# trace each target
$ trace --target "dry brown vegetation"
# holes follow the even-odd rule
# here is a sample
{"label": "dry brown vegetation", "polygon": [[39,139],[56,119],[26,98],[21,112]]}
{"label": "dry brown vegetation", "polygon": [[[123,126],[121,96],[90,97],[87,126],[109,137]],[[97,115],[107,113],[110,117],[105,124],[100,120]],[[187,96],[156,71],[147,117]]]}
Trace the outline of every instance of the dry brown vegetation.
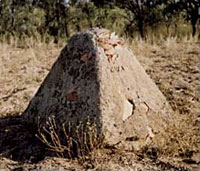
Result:
{"label": "dry brown vegetation", "polygon": [[[198,145],[199,141],[198,128],[199,119],[198,92],[198,43],[197,38],[187,37],[179,38],[173,37],[169,37],[164,39],[160,38],[155,40],[152,38],[146,41],[136,38],[129,43],[134,53],[145,69],[166,97],[175,112],[174,117],[165,128],[165,132],[161,132],[157,137],[140,151],[120,151],[112,147],[106,147],[102,149],[97,149],[81,159],[70,159],[56,158],[46,150],[41,150],[46,148],[34,134],[30,136],[21,132],[27,132],[38,133],[33,128],[25,127],[13,120],[11,116],[20,115],[24,110],[50,69],[52,65],[58,56],[60,51],[64,45],[63,43],[57,44],[50,43],[48,44],[37,42],[30,38],[23,43],[18,44],[17,40],[13,39],[10,44],[4,43],[0,43],[0,118],[1,122],[0,129],[0,168],[10,170],[15,168],[28,169],[34,168],[41,169],[63,168],[67,169],[72,168],[82,169],[84,168],[107,169],[152,170],[193,170],[199,163],[199,152]],[[31,149],[29,158],[22,152],[24,148]],[[28,143],[21,142],[26,138],[29,139]],[[38,154],[31,155],[33,151]],[[35,142],[37,147],[33,147]]]}
{"label": "dry brown vegetation", "polygon": [[199,72],[198,67],[198,41],[191,37],[185,37],[181,39],[173,38],[168,37],[165,41],[160,41],[153,43],[150,47],[148,42],[139,41],[133,42],[133,47],[134,51],[141,63],[144,67],[148,73],[156,83],[167,99],[171,105],[175,112],[173,120],[169,123],[165,129],[166,131],[156,138],[157,139],[153,142],[153,146],[157,147],[163,157],[182,157],[189,161],[192,158],[196,157],[198,160],[198,144],[199,140],[198,125],[199,112],[198,95],[198,76]]}

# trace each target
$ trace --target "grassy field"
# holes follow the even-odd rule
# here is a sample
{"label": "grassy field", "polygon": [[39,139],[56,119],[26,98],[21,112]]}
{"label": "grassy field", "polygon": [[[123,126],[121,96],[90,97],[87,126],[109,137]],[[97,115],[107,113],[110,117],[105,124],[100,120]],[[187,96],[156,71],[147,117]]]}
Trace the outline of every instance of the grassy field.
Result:
{"label": "grassy field", "polygon": [[[81,169],[85,168],[108,169],[117,169],[164,170],[194,170],[199,163],[199,152],[198,145],[199,141],[198,130],[198,126],[200,119],[198,99],[198,77],[199,72],[198,67],[198,43],[197,38],[189,37],[178,38],[174,37],[168,37],[164,39],[150,39],[145,41],[137,38],[128,42],[131,48],[146,71],[154,81],[170,103],[174,111],[175,119],[170,121],[165,132],[157,136],[150,144],[139,151],[123,151],[110,148],[99,149],[91,153],[90,155],[78,160],[64,159],[53,156],[44,150],[39,150],[38,154],[30,155],[35,160],[28,160],[22,157],[24,153],[22,152],[26,146],[20,142],[27,138],[30,139],[29,146],[33,147],[35,141],[38,147],[40,144],[39,140],[35,140],[34,135],[30,136],[19,133],[31,129],[15,125],[12,120],[12,116],[21,115],[36,92],[43,80],[50,70],[52,65],[55,61],[64,45],[63,43],[58,44],[37,42],[30,38],[23,43],[19,43],[14,38],[9,44],[5,43],[0,43],[0,124],[0,169],[5,169],[9,170],[18,168],[25,169],[31,169],[74,168]],[[33,150],[36,154],[38,150]],[[13,124],[5,124],[9,122]],[[40,147],[45,149],[45,146]]]}

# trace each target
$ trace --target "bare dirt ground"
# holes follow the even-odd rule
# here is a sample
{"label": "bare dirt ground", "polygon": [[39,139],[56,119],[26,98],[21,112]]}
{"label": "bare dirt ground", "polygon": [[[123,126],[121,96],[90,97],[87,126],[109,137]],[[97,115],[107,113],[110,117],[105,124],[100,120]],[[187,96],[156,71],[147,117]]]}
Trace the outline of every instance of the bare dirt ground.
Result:
{"label": "bare dirt ground", "polygon": [[37,131],[29,125],[24,125],[20,116],[26,108],[29,102],[34,95],[56,59],[63,45],[38,43],[30,39],[19,47],[15,40],[9,45],[5,43],[0,44],[0,140],[0,169],[7,170],[61,169],[76,170],[88,169],[111,170],[132,170],[149,171],[164,170],[168,171],[177,170],[196,170],[199,163],[199,152],[198,145],[199,141],[198,132],[198,125],[200,118],[198,102],[198,42],[193,38],[183,38],[179,40],[175,38],[167,38],[166,40],[162,40],[155,43],[149,41],[135,40],[130,43],[134,53],[152,79],[153,79],[168,100],[175,112],[175,118],[166,129],[166,132],[160,135],[148,146],[139,151],[132,150],[126,151],[120,151],[112,147],[107,147],[103,149],[97,149],[89,155],[78,159],[64,159],[49,151],[45,145],[36,137]]}

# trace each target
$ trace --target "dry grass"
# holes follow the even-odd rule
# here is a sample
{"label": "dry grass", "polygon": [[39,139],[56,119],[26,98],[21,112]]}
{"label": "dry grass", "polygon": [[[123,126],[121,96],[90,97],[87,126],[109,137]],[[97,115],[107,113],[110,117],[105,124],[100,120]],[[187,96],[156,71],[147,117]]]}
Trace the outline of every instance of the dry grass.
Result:
{"label": "dry grass", "polygon": [[160,154],[160,157],[172,158],[177,157],[198,159],[199,151],[198,145],[199,143],[199,122],[198,118],[200,117],[199,113],[198,94],[198,76],[199,72],[198,67],[198,41],[197,37],[190,36],[181,38],[171,37],[164,39],[154,41],[150,40],[145,41],[138,39],[132,42],[133,51],[137,55],[138,59],[151,77],[156,83],[159,88],[164,94],[174,110],[174,118],[170,121],[165,129],[165,132],[160,133],[160,135],[156,137],[150,146],[156,148]]}
{"label": "dry grass", "polygon": [[[143,151],[137,152],[145,156],[152,157],[155,150],[157,158],[170,161],[175,158],[186,159],[197,162],[198,158],[197,156],[199,152],[198,145],[199,141],[198,128],[199,109],[198,104],[198,93],[197,89],[198,83],[198,49],[197,38],[187,37],[179,38],[173,37],[169,37],[164,39],[151,39],[144,41],[138,38],[130,42],[133,52],[141,63],[147,72],[164,94],[171,105],[175,112],[174,119],[169,122],[164,132],[161,132]],[[0,117],[9,116],[16,114],[21,114],[27,106],[39,86],[49,71],[53,63],[58,56],[64,44],[56,45],[52,43],[47,44],[28,39],[24,43],[19,45],[18,41],[14,39],[9,44],[5,43],[0,44],[0,105]],[[118,152],[111,150],[99,150],[95,150],[81,162],[87,166],[90,164],[97,168],[118,168],[131,166],[130,162],[132,154],[130,155],[125,152]],[[46,129],[46,133],[44,136],[44,129],[39,136],[45,144],[61,155],[65,151],[69,151],[69,147],[63,145],[57,137],[57,132],[53,131],[56,124],[51,123],[50,130]],[[66,137],[66,141],[70,144],[71,140],[70,137]],[[86,150],[84,146],[79,148]],[[123,164],[126,160],[129,164]],[[125,156],[126,159],[119,158],[121,157]],[[67,155],[73,155],[71,153]]]}
{"label": "dry grass", "polygon": [[24,42],[24,47],[18,45],[17,40],[13,40],[10,44],[4,43],[0,43],[0,69],[1,67],[0,74],[0,97],[1,113],[0,111],[1,116],[5,116],[10,114],[19,113],[23,112],[27,105],[29,101],[33,96],[39,86],[49,71],[52,65],[59,53],[62,47],[56,45],[52,43],[47,44],[35,42],[30,38]]}
{"label": "dry grass", "polygon": [[163,132],[158,136],[154,139],[154,144],[159,149],[161,157],[167,157],[176,158],[181,157],[186,158],[190,158],[195,154],[193,153],[198,153],[198,139],[199,137],[198,132],[198,128],[199,127],[195,126],[194,122],[196,118],[188,118],[188,116],[177,114],[175,114],[174,120],[171,120],[171,121],[165,129],[165,132]]}
{"label": "dry grass", "polygon": [[56,153],[58,157],[66,157],[70,159],[77,157],[80,162],[81,162],[85,161],[85,157],[89,155],[93,151],[102,147],[103,145],[103,136],[98,134],[97,126],[95,123],[91,123],[90,119],[88,119],[86,123],[84,123],[80,122],[75,128],[74,132],[71,130],[75,127],[69,123],[67,124],[63,124],[62,128],[59,132],[56,121],[54,117],[50,117],[48,122],[48,126],[47,128],[43,127],[38,131],[38,135],[37,136],[50,150],[55,152]]}

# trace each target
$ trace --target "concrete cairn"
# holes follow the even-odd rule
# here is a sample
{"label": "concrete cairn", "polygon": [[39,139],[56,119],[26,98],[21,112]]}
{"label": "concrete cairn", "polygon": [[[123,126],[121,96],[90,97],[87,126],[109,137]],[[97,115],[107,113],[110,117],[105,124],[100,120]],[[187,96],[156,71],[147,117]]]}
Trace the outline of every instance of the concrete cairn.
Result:
{"label": "concrete cairn", "polygon": [[60,132],[60,139],[64,139],[64,134],[62,134],[63,126],[68,126],[66,132],[76,140],[80,137],[77,132],[77,126],[82,125],[84,129],[81,131],[86,131],[86,124],[95,125],[96,133],[96,137],[103,137],[105,142],[111,145],[115,145],[119,147],[131,147],[137,147],[143,145],[153,138],[158,132],[162,130],[169,119],[171,115],[172,111],[164,96],[159,90],[154,83],[146,73],[133,54],[127,47],[122,39],[118,38],[115,34],[105,29],[94,28],[77,34],[71,37],[68,43],[64,48],[51,70],[27,108],[24,113],[24,117],[26,121],[32,124],[39,129],[43,128],[47,129],[53,117],[56,127],[56,131]]}

